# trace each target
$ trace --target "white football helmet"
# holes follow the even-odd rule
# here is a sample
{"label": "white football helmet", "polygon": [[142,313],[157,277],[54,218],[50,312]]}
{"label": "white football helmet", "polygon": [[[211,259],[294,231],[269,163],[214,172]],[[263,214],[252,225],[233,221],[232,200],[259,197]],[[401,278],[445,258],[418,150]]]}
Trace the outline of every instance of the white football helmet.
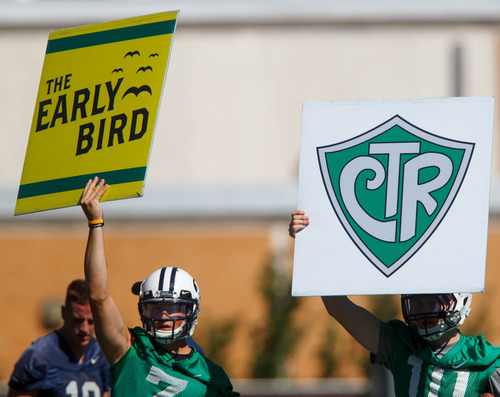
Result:
{"label": "white football helmet", "polygon": [[424,294],[402,295],[401,299],[403,316],[405,321],[411,329],[424,339],[428,341],[433,341],[439,339],[442,335],[450,330],[462,325],[469,314],[471,309],[472,294],[468,293],[453,293],[449,294]]}
{"label": "white football helmet", "polygon": [[174,341],[191,337],[194,331],[199,313],[200,291],[196,282],[188,273],[178,267],[162,267],[151,274],[140,284],[139,293],[139,310],[144,330],[159,343],[168,344]]}

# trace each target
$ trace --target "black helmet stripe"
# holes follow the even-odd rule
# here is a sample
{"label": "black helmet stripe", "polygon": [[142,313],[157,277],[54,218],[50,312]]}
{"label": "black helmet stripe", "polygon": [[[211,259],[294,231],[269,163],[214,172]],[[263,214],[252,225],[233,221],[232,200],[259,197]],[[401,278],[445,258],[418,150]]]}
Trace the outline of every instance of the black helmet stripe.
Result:
{"label": "black helmet stripe", "polygon": [[[165,291],[165,277],[167,269],[167,267],[163,267],[160,272],[159,282],[158,289],[160,291]],[[167,291],[172,292],[174,291],[176,274],[178,269],[177,267],[173,267],[170,274],[169,290]]]}
{"label": "black helmet stripe", "polygon": [[172,269],[170,281],[170,287],[169,291],[172,292],[174,291],[175,283],[175,279],[178,268],[177,267],[173,267]]}
{"label": "black helmet stripe", "polygon": [[165,277],[166,267],[163,267],[161,270],[159,280],[158,290],[161,291],[163,290],[164,279]]}

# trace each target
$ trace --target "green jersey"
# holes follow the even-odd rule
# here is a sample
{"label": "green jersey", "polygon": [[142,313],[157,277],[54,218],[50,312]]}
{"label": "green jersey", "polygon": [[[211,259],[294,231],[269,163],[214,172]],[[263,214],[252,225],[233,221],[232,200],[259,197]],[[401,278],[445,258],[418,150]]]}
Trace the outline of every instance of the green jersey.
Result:
{"label": "green jersey", "polygon": [[169,353],[155,346],[142,328],[136,327],[132,331],[136,339],[126,354],[116,363],[111,368],[111,392],[113,396],[121,397],[123,396],[160,397],[176,396],[180,397],[213,396],[239,396],[239,392],[233,392],[231,382],[222,368],[203,356],[195,348],[191,357],[176,361]]}
{"label": "green jersey", "polygon": [[500,348],[493,346],[486,341],[482,335],[471,337],[461,335],[460,340],[442,356],[438,358],[425,340],[414,337],[405,323],[397,320],[389,321],[390,330],[392,328],[392,343],[388,343],[383,340],[384,327],[382,327],[378,355],[375,362],[381,364],[385,364],[393,374],[396,397],[479,397],[487,391],[491,392],[489,385],[490,379],[500,366]]}

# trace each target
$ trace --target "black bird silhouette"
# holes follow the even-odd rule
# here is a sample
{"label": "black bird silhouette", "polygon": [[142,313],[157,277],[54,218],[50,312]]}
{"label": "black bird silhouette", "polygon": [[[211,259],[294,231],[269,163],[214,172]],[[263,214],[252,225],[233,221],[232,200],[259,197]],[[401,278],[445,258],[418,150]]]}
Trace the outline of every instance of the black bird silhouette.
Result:
{"label": "black bird silhouette", "polygon": [[153,53],[151,54],[150,54],[148,58],[154,57],[158,57],[160,55],[157,53]]}
{"label": "black bird silhouette", "polygon": [[146,72],[148,70],[153,71],[152,67],[151,66],[147,66],[145,67],[141,67],[137,70],[136,74],[140,72],[141,71]]}
{"label": "black bird silhouette", "polygon": [[140,57],[140,52],[138,51],[129,51],[129,53],[128,51],[124,57],[125,59],[128,56],[133,57],[135,55],[139,55]]}
{"label": "black bird silhouette", "polygon": [[117,68],[119,69],[115,69],[110,73],[114,73],[117,72],[115,73],[122,72],[123,72],[123,69],[121,68]]}
{"label": "black bird silhouette", "polygon": [[131,87],[125,91],[124,96],[123,94],[122,99],[127,95],[129,94],[133,94],[137,97],[141,92],[148,92],[151,96],[152,94],[151,88],[148,85],[144,85],[140,87]]}

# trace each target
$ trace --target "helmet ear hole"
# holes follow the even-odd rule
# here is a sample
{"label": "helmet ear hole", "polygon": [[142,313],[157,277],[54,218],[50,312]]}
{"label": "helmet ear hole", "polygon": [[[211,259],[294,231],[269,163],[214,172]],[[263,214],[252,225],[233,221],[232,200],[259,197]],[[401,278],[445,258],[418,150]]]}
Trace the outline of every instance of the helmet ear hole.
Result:
{"label": "helmet ear hole", "polygon": [[453,326],[457,324],[459,322],[460,318],[460,316],[458,312],[454,312],[453,314],[445,318],[446,323]]}

